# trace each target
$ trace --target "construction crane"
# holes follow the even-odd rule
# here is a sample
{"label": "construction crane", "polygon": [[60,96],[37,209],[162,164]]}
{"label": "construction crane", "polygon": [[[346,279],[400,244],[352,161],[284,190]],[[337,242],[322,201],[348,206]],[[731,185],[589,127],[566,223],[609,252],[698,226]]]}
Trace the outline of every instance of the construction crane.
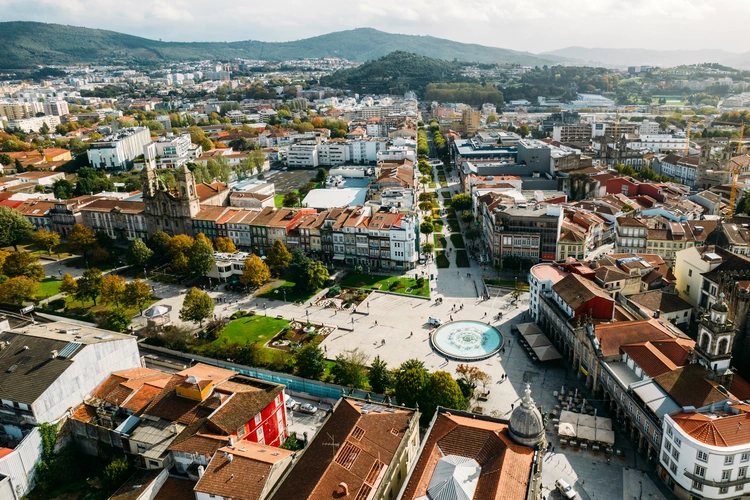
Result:
{"label": "construction crane", "polygon": [[686,139],[686,145],[684,151],[684,155],[682,155],[686,157],[689,155],[690,139],[691,126],[692,122],[692,118],[688,118],[687,122]]}
{"label": "construction crane", "polygon": [[[740,165],[738,163],[731,171],[732,178],[730,194],[730,198],[728,210],[728,220],[732,218],[734,214],[735,208],[737,187],[738,175],[740,169]],[[744,134],[744,129],[745,125],[743,121],[741,128],[737,149],[737,153],[741,155],[742,149],[742,141]]]}

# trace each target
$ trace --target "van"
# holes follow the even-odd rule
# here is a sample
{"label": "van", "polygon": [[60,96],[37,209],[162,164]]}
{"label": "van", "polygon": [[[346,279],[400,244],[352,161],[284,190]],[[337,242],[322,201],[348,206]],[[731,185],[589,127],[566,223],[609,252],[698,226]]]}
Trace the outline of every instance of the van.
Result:
{"label": "van", "polygon": [[567,483],[564,479],[558,479],[555,483],[556,489],[560,492],[562,497],[566,499],[571,500],[577,498],[577,494],[573,487]]}
{"label": "van", "polygon": [[438,327],[442,325],[442,321],[439,319],[431,317],[429,317],[428,320],[428,324],[432,327]]}

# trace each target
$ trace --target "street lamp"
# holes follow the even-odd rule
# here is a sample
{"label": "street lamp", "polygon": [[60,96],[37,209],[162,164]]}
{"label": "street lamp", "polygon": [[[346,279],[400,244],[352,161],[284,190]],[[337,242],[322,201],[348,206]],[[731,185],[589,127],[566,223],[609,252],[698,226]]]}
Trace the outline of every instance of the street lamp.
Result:
{"label": "street lamp", "polygon": [[287,291],[285,287],[283,290],[284,297],[284,301],[286,304],[287,300],[286,297]]}
{"label": "street lamp", "polygon": [[147,279],[147,269],[144,265],[144,279]]}

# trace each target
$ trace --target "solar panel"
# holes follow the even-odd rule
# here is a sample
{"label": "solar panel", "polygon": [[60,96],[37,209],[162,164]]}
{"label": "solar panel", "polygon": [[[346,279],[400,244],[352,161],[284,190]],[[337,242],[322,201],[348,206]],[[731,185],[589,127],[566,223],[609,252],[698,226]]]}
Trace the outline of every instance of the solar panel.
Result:
{"label": "solar panel", "polygon": [[70,342],[58,352],[58,358],[69,358],[73,356],[73,355],[82,344],[77,342]]}

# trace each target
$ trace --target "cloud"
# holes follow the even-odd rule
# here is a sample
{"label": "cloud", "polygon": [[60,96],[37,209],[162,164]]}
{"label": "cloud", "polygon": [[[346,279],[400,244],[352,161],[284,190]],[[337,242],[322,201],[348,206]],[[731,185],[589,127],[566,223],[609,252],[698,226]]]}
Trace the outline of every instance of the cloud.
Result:
{"label": "cloud", "polygon": [[364,0],[357,2],[335,0],[278,0],[274,2],[249,1],[226,4],[194,0],[0,0],[0,19],[51,22],[106,29],[152,38],[180,41],[222,41],[251,39],[269,41],[293,40],[356,27],[371,27],[392,32],[426,35],[519,50],[541,51],[570,46],[671,49],[722,48],[737,51],[745,50],[737,43],[736,34],[744,32],[743,20],[750,12],[750,3],[745,0],[726,0],[720,4],[703,0],[542,0]]}

